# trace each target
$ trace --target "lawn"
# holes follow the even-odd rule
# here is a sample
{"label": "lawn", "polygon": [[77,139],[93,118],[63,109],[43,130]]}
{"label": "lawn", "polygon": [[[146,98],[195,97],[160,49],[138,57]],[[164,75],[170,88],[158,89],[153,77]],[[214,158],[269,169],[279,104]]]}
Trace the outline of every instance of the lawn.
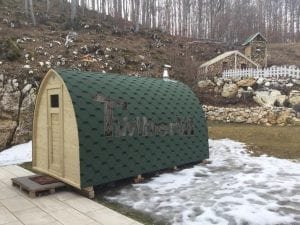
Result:
{"label": "lawn", "polygon": [[274,156],[279,158],[294,159],[300,159],[300,127],[293,126],[279,127],[270,127],[254,125],[233,123],[227,123],[211,121],[208,121],[209,138],[214,139],[220,139],[227,138],[245,143],[249,146],[249,149],[253,151],[255,155],[268,154],[266,155]]}

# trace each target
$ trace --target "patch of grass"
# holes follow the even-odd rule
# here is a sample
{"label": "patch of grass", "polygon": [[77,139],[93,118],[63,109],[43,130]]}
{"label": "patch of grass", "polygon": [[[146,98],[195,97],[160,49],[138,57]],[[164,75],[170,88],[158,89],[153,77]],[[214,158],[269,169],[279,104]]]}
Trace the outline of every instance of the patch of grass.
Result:
{"label": "patch of grass", "polygon": [[300,159],[300,127],[295,126],[287,127],[268,127],[264,126],[243,124],[231,123],[227,123],[212,121],[208,121],[208,125],[209,137],[213,139],[218,139],[227,138],[238,141],[246,143],[254,153],[256,155],[266,154],[272,156],[280,158],[293,159]]}

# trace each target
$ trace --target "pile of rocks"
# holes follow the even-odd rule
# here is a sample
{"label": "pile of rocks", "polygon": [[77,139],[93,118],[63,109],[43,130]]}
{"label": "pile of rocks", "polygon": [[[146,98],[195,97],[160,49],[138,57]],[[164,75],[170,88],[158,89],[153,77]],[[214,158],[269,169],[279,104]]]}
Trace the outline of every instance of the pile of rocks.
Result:
{"label": "pile of rocks", "polygon": [[252,124],[257,124],[269,126],[276,125],[282,126],[289,125],[295,125],[300,126],[300,115],[297,115],[296,111],[290,108],[282,107],[261,107],[239,108],[225,108],[221,107],[209,106],[204,105],[203,108],[204,111],[208,120],[213,120],[227,122],[243,123]]}
{"label": "pile of rocks", "polygon": [[282,106],[291,107],[300,106],[300,80],[294,79],[283,79],[249,78],[244,79],[240,78],[220,78],[216,77],[211,80],[203,80],[198,82],[199,89],[203,92],[208,91],[211,93],[222,96],[224,98],[241,98],[250,100],[254,100],[258,105],[265,107],[278,106]]}

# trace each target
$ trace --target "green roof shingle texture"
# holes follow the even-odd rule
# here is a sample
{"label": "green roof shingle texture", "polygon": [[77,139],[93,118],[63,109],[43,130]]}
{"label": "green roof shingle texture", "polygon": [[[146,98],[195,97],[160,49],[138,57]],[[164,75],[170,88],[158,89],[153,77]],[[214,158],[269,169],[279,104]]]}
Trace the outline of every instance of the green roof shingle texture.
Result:
{"label": "green roof shingle texture", "polygon": [[[58,73],[63,79],[71,96],[75,112],[79,134],[81,187],[94,186],[158,170],[200,161],[208,157],[208,137],[205,117],[197,98],[189,87],[180,82],[165,81],[161,79],[124,76],[120,75],[76,71],[60,69]],[[126,121],[132,124],[142,123],[142,118],[147,118],[149,130],[152,125],[159,125],[155,132],[148,135],[137,129],[138,125],[132,129],[132,134],[117,133],[117,128],[123,128]],[[97,96],[114,102],[112,118],[113,133],[105,135],[105,115],[104,103],[96,100]],[[193,120],[193,133],[186,134],[177,132],[181,129],[185,129],[187,124],[182,121]],[[177,126],[177,130],[172,133],[168,128],[176,122],[182,124],[181,128]]]}

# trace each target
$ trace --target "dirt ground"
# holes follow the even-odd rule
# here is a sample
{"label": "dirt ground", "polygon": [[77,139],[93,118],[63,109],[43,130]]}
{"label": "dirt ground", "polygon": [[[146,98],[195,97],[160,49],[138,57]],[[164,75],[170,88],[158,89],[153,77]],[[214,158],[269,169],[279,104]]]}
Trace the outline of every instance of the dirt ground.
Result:
{"label": "dirt ground", "polygon": [[300,67],[300,43],[285,43],[287,44],[279,43],[270,43],[268,47],[268,64],[269,66],[276,65],[294,65]]}
{"label": "dirt ground", "polygon": [[272,156],[280,158],[293,159],[300,159],[300,127],[293,126],[281,127],[270,127],[255,125],[228,123],[217,122],[213,121],[209,121],[208,124],[209,137],[213,139],[218,139],[227,138],[238,141],[246,143],[251,151],[256,155],[266,154]]}

